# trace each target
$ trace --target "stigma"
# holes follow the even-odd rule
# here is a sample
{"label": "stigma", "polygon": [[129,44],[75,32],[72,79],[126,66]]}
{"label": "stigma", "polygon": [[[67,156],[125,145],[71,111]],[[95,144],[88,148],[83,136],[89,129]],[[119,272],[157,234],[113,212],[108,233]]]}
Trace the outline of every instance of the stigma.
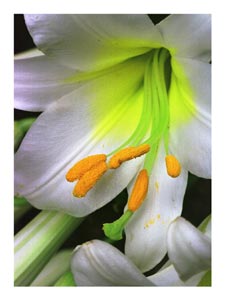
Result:
{"label": "stigma", "polygon": [[181,171],[181,166],[179,162],[176,158],[175,156],[171,155],[167,155],[165,158],[167,173],[170,176],[174,178],[178,177],[180,175]]}

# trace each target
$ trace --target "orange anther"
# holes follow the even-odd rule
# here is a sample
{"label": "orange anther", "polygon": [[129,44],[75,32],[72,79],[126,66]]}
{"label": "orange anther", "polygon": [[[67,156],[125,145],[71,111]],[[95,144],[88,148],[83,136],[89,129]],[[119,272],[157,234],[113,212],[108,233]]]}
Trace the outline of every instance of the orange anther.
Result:
{"label": "orange anther", "polygon": [[123,162],[127,161],[140,156],[147,153],[150,149],[150,147],[148,144],[144,144],[136,147],[129,147],[121,150],[111,157],[110,161],[109,162],[109,168],[114,169],[118,168]]}
{"label": "orange anther", "polygon": [[179,162],[176,158],[175,156],[171,155],[167,155],[165,159],[166,163],[166,166],[168,175],[174,178],[178,177],[180,175],[181,171],[181,166]]}
{"label": "orange anther", "polygon": [[102,176],[106,171],[107,169],[107,165],[105,161],[100,161],[99,163],[95,165],[80,178],[75,187],[73,191],[73,195],[76,197],[84,197],[87,193],[96,183]]}
{"label": "orange anther", "polygon": [[84,174],[100,162],[104,161],[105,163],[106,159],[106,155],[104,154],[98,154],[90,156],[89,156],[83,159],[78,162],[67,172],[66,176],[66,180],[70,182],[72,182],[76,180],[81,178]]}
{"label": "orange anther", "polygon": [[137,210],[143,202],[146,196],[148,189],[148,181],[149,183],[148,175],[147,171],[144,169],[139,173],[134,186],[130,197],[128,201],[128,210],[132,211],[133,212]]}

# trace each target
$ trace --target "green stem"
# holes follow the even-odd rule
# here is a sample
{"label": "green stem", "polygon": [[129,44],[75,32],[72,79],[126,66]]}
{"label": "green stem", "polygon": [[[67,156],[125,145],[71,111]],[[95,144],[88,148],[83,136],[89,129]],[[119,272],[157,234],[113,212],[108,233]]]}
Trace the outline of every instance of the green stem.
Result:
{"label": "green stem", "polygon": [[34,118],[25,118],[27,119],[23,119],[15,121],[14,122],[14,150],[15,152],[18,148],[24,136],[33,123],[36,119]]}
{"label": "green stem", "polygon": [[15,223],[29,211],[32,207],[25,198],[17,197],[15,195],[14,200],[14,219]]}
{"label": "green stem", "polygon": [[15,265],[14,282],[15,286],[24,286],[29,285],[53,255],[75,229],[79,226],[83,219],[84,218],[77,218],[61,213],[50,211],[42,211],[28,224],[19,232],[15,236],[15,249],[14,247],[15,254],[14,267]]}
{"label": "green stem", "polygon": [[15,206],[14,204],[14,219],[15,223],[23,217],[32,207],[30,204],[26,204],[28,205],[19,206]]}
{"label": "green stem", "polygon": [[25,198],[21,197],[14,196],[14,206],[18,207],[22,207],[25,206],[30,205],[29,203]]}
{"label": "green stem", "polygon": [[67,272],[61,276],[58,280],[54,285],[55,286],[76,286],[73,276],[73,274],[69,271]]}
{"label": "green stem", "polygon": [[30,285],[31,286],[51,286],[66,272],[70,270],[70,264],[72,253],[72,249],[62,249],[54,255],[44,267],[38,275]]}

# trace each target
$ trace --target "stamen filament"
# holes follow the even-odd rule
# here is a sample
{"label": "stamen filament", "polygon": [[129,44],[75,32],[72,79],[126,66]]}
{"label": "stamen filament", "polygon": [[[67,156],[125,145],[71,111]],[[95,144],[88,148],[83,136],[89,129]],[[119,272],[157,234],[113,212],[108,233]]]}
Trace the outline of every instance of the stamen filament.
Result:
{"label": "stamen filament", "polygon": [[164,143],[166,154],[168,154],[169,142],[169,102],[166,81],[166,72],[165,74],[166,63],[170,55],[168,50],[163,48],[152,50],[149,55],[149,59],[146,65],[144,77],[144,84],[143,103],[141,115],[139,119],[138,124],[131,136],[119,147],[111,152],[108,156],[116,153],[125,147],[129,146],[131,144],[135,146],[141,143],[146,144],[150,144],[156,151],[151,151],[151,155],[146,155],[145,159],[146,161],[145,166],[148,170],[150,172],[156,158],[160,140],[164,140]]}
{"label": "stamen filament", "polygon": [[166,86],[165,82],[164,67],[166,60],[168,57],[168,51],[165,51],[165,49],[161,49],[161,52],[158,48],[154,56],[152,65],[150,70],[148,71],[152,73],[151,80],[151,92],[152,90],[151,96],[153,108],[152,117],[152,123],[151,134],[149,138],[145,142],[152,144],[159,141],[159,139],[163,136],[165,132],[168,127],[169,117],[169,106]]}
{"label": "stamen filament", "polygon": [[143,142],[151,144],[151,155],[146,155],[144,167],[150,172],[154,164],[157,154],[160,140],[164,139],[166,153],[168,153],[169,135],[169,102],[167,93],[167,89],[165,79],[165,63],[169,56],[169,52],[164,49],[157,49],[155,51],[152,63],[149,67],[148,73],[150,74],[151,78],[149,89],[152,104],[151,125],[151,130],[150,137]]}

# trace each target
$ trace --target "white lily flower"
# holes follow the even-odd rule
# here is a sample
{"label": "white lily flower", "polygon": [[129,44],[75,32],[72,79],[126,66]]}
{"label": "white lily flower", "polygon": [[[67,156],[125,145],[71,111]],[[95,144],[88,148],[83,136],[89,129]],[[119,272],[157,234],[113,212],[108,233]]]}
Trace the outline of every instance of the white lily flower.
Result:
{"label": "white lily flower", "polygon": [[[98,240],[93,240],[75,248],[71,263],[71,267],[75,282],[79,286],[169,286],[193,286],[197,285],[211,265],[211,253],[210,248],[211,244],[211,240],[208,234],[208,230],[204,233],[201,232],[187,221],[179,216],[169,227],[168,238],[169,257],[170,262],[165,264],[163,268],[153,275],[146,277],[134,264],[130,259],[117,249],[108,243]],[[186,246],[191,242],[191,248]],[[211,220],[208,225],[209,228]]]}
{"label": "white lily flower", "polygon": [[185,280],[189,279],[193,274],[197,274],[202,271],[210,269],[211,265],[211,238],[207,235],[211,233],[211,219],[207,226],[207,234],[203,234],[202,232],[198,230],[191,224],[184,219],[180,217],[171,223],[169,227],[167,240],[168,246],[168,253],[170,260],[179,274],[182,279]]}
{"label": "white lily flower", "polygon": [[[130,259],[117,249],[108,243],[98,240],[93,240],[75,248],[71,263],[71,267],[75,282],[79,286],[193,286],[197,285],[206,272],[210,267],[211,253],[210,249],[211,241],[207,235],[201,232],[187,221],[180,217],[170,225],[168,235],[168,243],[170,264],[167,263],[163,268],[153,275],[146,277],[134,264]],[[183,275],[188,273],[188,277]],[[186,279],[181,280],[184,276]]]}
{"label": "white lily flower", "polygon": [[[159,262],[166,253],[166,232],[171,221],[181,214],[183,197],[186,187],[188,171],[205,178],[210,178],[210,155],[211,151],[210,132],[210,89],[211,69],[209,64],[211,47],[210,42],[211,21],[209,15],[171,15],[156,26],[151,21],[146,15],[26,15],[25,18],[28,29],[35,43],[43,55],[15,61],[15,108],[32,111],[44,111],[33,125],[23,141],[15,157],[15,193],[24,197],[37,208],[58,210],[79,217],[89,214],[109,202],[133,181],[140,169],[144,168],[150,177],[150,184],[143,193],[141,201],[147,196],[145,201],[139,209],[128,216],[125,223],[133,215],[126,227],[126,253],[142,271],[149,269]],[[137,147],[141,144],[151,148],[132,156],[115,170],[105,162],[106,158],[116,155],[120,150],[132,146]],[[66,175],[73,165],[83,158],[95,154],[107,154],[97,162],[76,178]],[[74,184],[69,181],[76,180],[89,188],[73,192]],[[165,156],[171,160],[166,168]],[[151,250],[145,251],[151,243]],[[77,200],[76,196],[85,196]]]}

